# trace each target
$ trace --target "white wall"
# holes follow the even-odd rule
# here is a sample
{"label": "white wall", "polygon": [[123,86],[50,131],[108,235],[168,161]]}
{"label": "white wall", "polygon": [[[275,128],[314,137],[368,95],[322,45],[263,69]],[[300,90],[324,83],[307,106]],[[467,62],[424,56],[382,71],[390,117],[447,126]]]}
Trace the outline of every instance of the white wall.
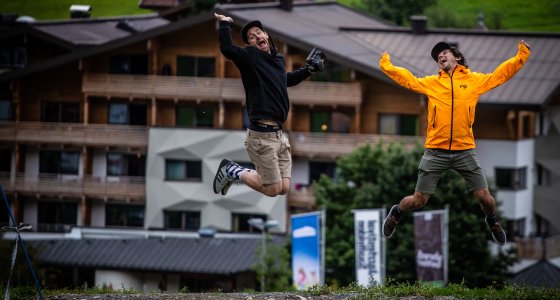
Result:
{"label": "white wall", "polygon": [[96,227],[104,227],[105,225],[105,203],[104,201],[96,200],[92,200],[91,207],[91,226]]}
{"label": "white wall", "polygon": [[292,187],[296,184],[300,183],[301,184],[310,184],[309,173],[309,160],[307,159],[302,158],[298,158],[293,160],[292,169],[292,179],[291,181]]}
{"label": "white wall", "polygon": [[476,150],[490,184],[495,184],[495,168],[499,167],[514,168],[527,167],[527,188],[523,190],[509,191],[511,190],[498,190],[495,197],[501,204],[500,208],[505,218],[515,220],[525,218],[526,222],[526,230],[525,235],[529,235],[532,231],[533,221],[533,185],[536,171],[534,161],[534,146],[535,144],[533,139],[525,139],[527,140],[515,141],[483,140],[476,140],[477,146]]}
{"label": "white wall", "polygon": [[[234,184],[226,196],[214,193],[212,187],[214,177],[218,166],[224,157],[235,161],[250,162],[244,146],[245,131],[233,130],[162,128],[150,128],[148,152],[146,170],[146,198],[145,227],[152,229],[163,228],[165,210],[185,211],[183,210],[201,211],[201,227],[212,227],[219,230],[228,231],[232,229],[231,214],[238,213],[265,214],[270,219],[278,221],[280,225],[272,232],[286,232],[286,225],[287,203],[286,196],[268,197],[255,191],[243,184]],[[166,159],[191,160],[202,160],[202,181],[165,181],[165,163]]]}
{"label": "white wall", "polygon": [[115,290],[126,290],[143,291],[143,280],[141,275],[129,272],[108,270],[95,270],[95,286],[99,287],[104,286],[111,288]]}
{"label": "white wall", "polygon": [[107,173],[106,170],[106,151],[100,149],[96,149],[93,151],[92,170],[92,176],[97,177],[105,177]]}

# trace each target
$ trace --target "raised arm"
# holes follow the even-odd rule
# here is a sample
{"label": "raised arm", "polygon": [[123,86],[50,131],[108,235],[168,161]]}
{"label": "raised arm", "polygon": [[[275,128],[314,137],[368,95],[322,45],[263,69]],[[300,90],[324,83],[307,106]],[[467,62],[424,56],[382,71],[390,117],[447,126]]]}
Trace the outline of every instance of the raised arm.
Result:
{"label": "raised arm", "polygon": [[380,67],[383,72],[390,78],[400,85],[404,87],[412,90],[419,93],[426,94],[425,88],[422,84],[420,79],[413,75],[410,71],[406,69],[401,67],[397,67],[392,64],[390,60],[390,56],[388,52],[384,51],[380,58]]}
{"label": "raised arm", "polygon": [[521,40],[518,45],[518,51],[516,55],[499,65],[492,73],[486,74],[480,74],[481,77],[478,81],[478,85],[480,94],[484,93],[504,83],[510,79],[522,68],[525,63],[529,58],[530,54],[530,46],[523,40]]}
{"label": "raised arm", "polygon": [[225,57],[234,61],[242,58],[243,49],[235,46],[234,47],[231,35],[231,29],[230,25],[233,21],[231,17],[228,17],[220,14],[214,13],[214,15],[219,22],[219,38],[220,48],[221,52]]}

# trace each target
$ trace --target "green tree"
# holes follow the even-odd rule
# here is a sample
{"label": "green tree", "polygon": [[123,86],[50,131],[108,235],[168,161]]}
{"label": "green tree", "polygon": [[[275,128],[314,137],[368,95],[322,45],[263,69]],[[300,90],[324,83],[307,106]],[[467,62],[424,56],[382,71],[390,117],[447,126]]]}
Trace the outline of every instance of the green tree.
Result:
{"label": "green tree", "polygon": [[[336,181],[324,176],[314,186],[317,203],[327,210],[326,264],[327,270],[327,279],[330,284],[337,286],[349,284],[355,280],[355,272],[353,224],[352,209],[389,207],[414,191],[417,175],[417,167],[423,151],[422,145],[418,145],[413,149],[407,150],[400,144],[378,145],[362,145],[352,153],[337,161],[338,176]],[[489,235],[478,201],[468,192],[463,179],[454,171],[445,172],[440,180],[436,192],[431,198],[424,210],[441,209],[448,203],[450,207],[450,241],[449,278],[450,282],[459,283],[463,282],[470,286],[485,286],[507,280],[507,268],[512,262],[511,254],[494,257],[490,254],[487,243]],[[387,241],[387,277],[399,282],[415,282],[415,269],[412,213],[406,213],[403,218],[394,236]]]}
{"label": "green tree", "polygon": [[408,24],[410,16],[422,13],[426,7],[436,3],[436,0],[364,0],[352,2],[353,6],[359,9],[361,9],[378,16],[386,20],[393,22],[398,25],[403,25]]}
{"label": "green tree", "polygon": [[291,259],[289,251],[290,245],[282,245],[277,242],[273,242],[269,234],[265,235],[266,250],[263,261],[262,255],[264,250],[262,244],[257,250],[255,260],[256,262],[253,266],[253,271],[255,271],[259,284],[263,285],[262,278],[265,278],[265,291],[284,291],[291,288],[290,284],[292,275],[291,272]]}

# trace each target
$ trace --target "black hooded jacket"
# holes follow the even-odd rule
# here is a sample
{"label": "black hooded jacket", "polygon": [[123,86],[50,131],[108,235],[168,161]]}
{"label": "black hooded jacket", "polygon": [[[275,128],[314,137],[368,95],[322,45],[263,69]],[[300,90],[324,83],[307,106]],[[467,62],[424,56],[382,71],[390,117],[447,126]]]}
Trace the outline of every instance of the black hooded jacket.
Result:
{"label": "black hooded jacket", "polygon": [[311,73],[305,68],[301,68],[290,72],[286,72],[285,67],[285,60],[282,54],[278,53],[274,47],[271,47],[271,54],[266,53],[253,46],[249,46],[242,48],[233,45],[231,35],[230,23],[226,21],[220,21],[219,34],[220,50],[225,57],[233,61],[240,71],[241,76],[246,95],[247,108],[250,121],[263,120],[272,120],[277,122],[281,125],[285,122],[289,108],[289,101],[287,87],[296,85],[307,78]]}

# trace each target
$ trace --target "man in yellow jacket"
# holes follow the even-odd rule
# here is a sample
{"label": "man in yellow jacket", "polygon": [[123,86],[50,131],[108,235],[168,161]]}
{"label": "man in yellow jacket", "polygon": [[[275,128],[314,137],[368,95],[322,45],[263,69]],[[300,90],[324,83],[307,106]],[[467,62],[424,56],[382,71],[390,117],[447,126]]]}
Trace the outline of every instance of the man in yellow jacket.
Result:
{"label": "man in yellow jacket", "polygon": [[439,178],[444,171],[454,169],[464,177],[470,190],[478,200],[485,215],[485,220],[491,230],[493,239],[498,245],[506,244],[506,235],[496,215],[496,201],[489,191],[485,175],[474,149],[475,145],[472,127],[475,116],[475,109],[480,95],[504,83],[511,78],[519,71],[530,56],[530,47],[523,39],[518,45],[517,54],[497,67],[492,73],[484,74],[470,71],[464,56],[458,49],[444,42],[439,42],[432,48],[431,55],[440,69],[439,74],[418,78],[406,69],[392,65],[389,54],[385,50],[380,59],[380,68],[384,73],[398,84],[428,97],[428,121],[425,151],[419,164],[418,178],[414,194],[403,198],[398,205],[393,205],[383,224],[383,235],[388,238],[392,236],[404,212],[422,208],[434,192]]}

